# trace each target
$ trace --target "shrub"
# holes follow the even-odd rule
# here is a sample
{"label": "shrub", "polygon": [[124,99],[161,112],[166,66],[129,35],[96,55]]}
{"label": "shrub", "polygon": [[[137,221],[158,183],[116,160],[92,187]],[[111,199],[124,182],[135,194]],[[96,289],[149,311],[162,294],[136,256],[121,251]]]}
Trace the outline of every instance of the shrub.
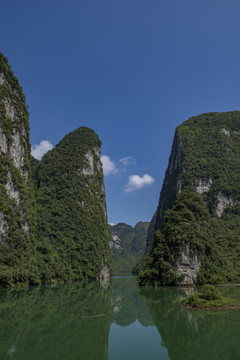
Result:
{"label": "shrub", "polygon": [[202,289],[201,296],[201,298],[212,301],[212,300],[216,300],[221,298],[221,296],[219,290],[217,289],[212,285],[204,285]]}

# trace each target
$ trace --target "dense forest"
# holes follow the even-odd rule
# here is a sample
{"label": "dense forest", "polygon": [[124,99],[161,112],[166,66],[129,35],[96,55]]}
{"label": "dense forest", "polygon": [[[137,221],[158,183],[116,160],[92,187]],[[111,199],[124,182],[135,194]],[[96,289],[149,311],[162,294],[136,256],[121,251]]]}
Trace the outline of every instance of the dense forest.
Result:
{"label": "dense forest", "polygon": [[110,253],[108,241],[108,229],[102,166],[100,159],[101,143],[97,135],[93,130],[82,127],[65,136],[54,149],[48,152],[41,161],[31,158],[30,151],[28,114],[21,86],[11,70],[5,57],[0,53],[0,189],[0,286],[7,286],[17,284],[29,284],[50,283],[71,280],[96,279],[110,275],[111,267]]}
{"label": "dense forest", "polygon": [[146,248],[147,230],[148,232],[149,222],[139,222],[133,227],[130,225],[124,223],[120,223],[115,225],[109,225],[109,241],[110,245],[112,262],[113,272],[114,275],[135,275],[138,273],[141,263]]}

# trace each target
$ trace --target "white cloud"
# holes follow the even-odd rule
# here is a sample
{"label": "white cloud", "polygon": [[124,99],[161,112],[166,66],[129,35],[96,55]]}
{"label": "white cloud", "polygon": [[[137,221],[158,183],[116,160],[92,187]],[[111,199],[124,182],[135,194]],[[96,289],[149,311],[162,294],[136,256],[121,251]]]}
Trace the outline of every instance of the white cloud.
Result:
{"label": "white cloud", "polygon": [[128,182],[125,187],[124,192],[131,192],[142,188],[146,186],[148,186],[154,183],[155,181],[153,177],[148,174],[144,174],[142,177],[138,175],[133,175],[129,176]]}
{"label": "white cloud", "polygon": [[101,160],[103,167],[103,172],[105,176],[107,176],[111,174],[115,174],[119,171],[118,170],[115,165],[114,162],[112,162],[109,156],[105,155],[103,155],[102,157],[101,155]]}
{"label": "white cloud", "polygon": [[127,166],[132,165],[136,165],[136,161],[134,157],[133,156],[130,156],[123,158],[119,160],[121,163]]}
{"label": "white cloud", "polygon": [[41,160],[42,156],[47,152],[53,148],[53,144],[50,141],[46,140],[42,140],[39,145],[34,144],[32,147],[32,149],[31,153],[33,157],[39,160]]}
{"label": "white cloud", "polygon": [[117,225],[115,224],[111,222],[110,221],[109,225],[113,226]]}

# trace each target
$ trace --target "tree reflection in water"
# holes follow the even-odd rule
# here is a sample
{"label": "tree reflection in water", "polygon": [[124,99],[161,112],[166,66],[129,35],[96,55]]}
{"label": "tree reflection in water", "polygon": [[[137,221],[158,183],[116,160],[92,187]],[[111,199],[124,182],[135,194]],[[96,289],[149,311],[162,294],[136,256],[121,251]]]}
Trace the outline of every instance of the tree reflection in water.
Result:
{"label": "tree reflection in water", "polygon": [[[52,287],[30,287],[25,289],[5,290],[0,290],[0,359],[49,360],[73,360],[77,359],[92,360],[112,360],[117,352],[125,347],[124,358],[144,359],[146,352],[148,360],[152,359],[191,360],[240,359],[240,351],[239,335],[240,325],[240,311],[213,312],[185,310],[176,304],[186,293],[194,290],[174,287],[150,288],[137,288],[136,279],[123,279],[113,279],[109,287],[103,286],[98,282],[90,282],[59,285]],[[240,288],[227,287],[220,290],[227,296],[240,297]],[[120,352],[117,358],[122,359],[124,354]],[[113,349],[113,339],[118,349]]]}
{"label": "tree reflection in water", "polygon": [[[107,349],[110,321],[110,312],[111,288],[103,289],[99,282],[86,282],[61,285],[53,287],[31,287],[26,289],[12,290],[0,290],[0,359],[19,359],[30,360],[57,359],[107,359]],[[98,317],[90,317],[95,315],[105,315]]]}
{"label": "tree reflection in water", "polygon": [[[164,342],[164,346],[168,349],[168,353],[171,360],[215,360],[231,360],[240,359],[240,345],[239,341],[240,319],[240,311],[214,311],[186,310],[175,304],[192,289],[188,289],[173,287],[163,287],[155,289],[150,289],[142,288],[140,294],[147,304],[152,317]],[[221,292],[236,297],[240,297],[240,288],[226,288],[221,288]]]}

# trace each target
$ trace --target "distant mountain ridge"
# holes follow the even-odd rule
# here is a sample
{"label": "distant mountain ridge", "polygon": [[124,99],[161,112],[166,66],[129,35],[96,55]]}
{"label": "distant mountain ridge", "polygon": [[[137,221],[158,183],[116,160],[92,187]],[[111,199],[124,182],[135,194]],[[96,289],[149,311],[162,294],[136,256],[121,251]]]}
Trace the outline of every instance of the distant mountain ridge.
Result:
{"label": "distant mountain ridge", "polygon": [[136,271],[136,266],[143,256],[145,251],[146,246],[147,230],[148,232],[149,222],[139,222],[133,227],[130,225],[124,223],[120,223],[116,225],[109,225],[109,243],[111,251],[112,263],[113,267],[113,271],[115,275],[127,275],[131,274]]}

